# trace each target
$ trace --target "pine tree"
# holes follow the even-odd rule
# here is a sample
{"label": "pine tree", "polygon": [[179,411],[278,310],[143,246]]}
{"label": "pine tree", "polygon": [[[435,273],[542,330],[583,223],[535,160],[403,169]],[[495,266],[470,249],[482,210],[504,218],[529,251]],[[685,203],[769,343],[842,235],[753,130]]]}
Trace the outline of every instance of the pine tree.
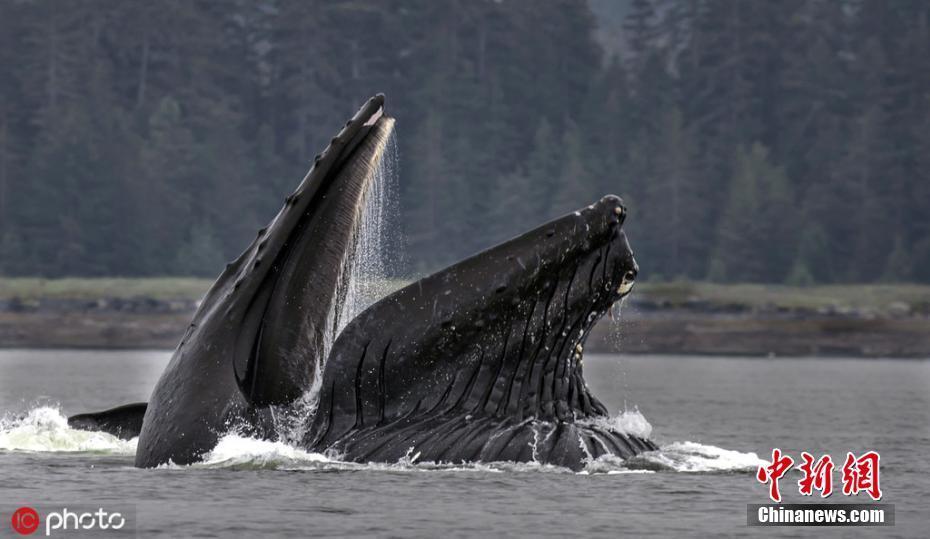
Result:
{"label": "pine tree", "polygon": [[704,264],[708,239],[712,236],[705,201],[706,194],[701,191],[701,186],[694,172],[693,162],[695,158],[696,146],[684,126],[681,112],[674,107],[662,114],[660,126],[650,150],[653,156],[649,174],[645,177],[643,198],[637,210],[635,230],[640,231],[639,238],[642,244],[638,249],[643,253],[642,258],[650,260],[654,272],[668,278],[687,277],[702,277],[706,271]]}
{"label": "pine tree", "polygon": [[[736,2],[731,0],[597,2],[598,22],[583,1],[483,2],[416,0],[287,0],[211,2],[174,0],[142,5],[111,0],[76,3],[35,0],[0,3],[0,273],[72,275],[202,273],[220,257],[231,258],[273,214],[335,130],[363,99],[380,90],[388,95],[388,113],[398,118],[401,204],[418,272],[435,269],[607,193],[622,194],[631,212],[627,227],[646,275],[779,282],[854,282],[910,278],[930,283],[930,97],[930,3],[916,1],[834,0]],[[602,52],[594,33],[624,35],[625,45]]]}
{"label": "pine tree", "polygon": [[557,155],[560,162],[558,168],[553,171],[556,182],[556,190],[550,207],[543,217],[550,218],[571,212],[594,201],[601,193],[594,192],[595,184],[592,180],[584,158],[584,150],[581,135],[577,126],[571,125],[563,134]]}
{"label": "pine tree", "polygon": [[713,278],[741,282],[783,282],[793,261],[796,247],[791,219],[792,197],[788,180],[783,169],[770,164],[768,150],[758,143],[748,150],[740,148],[737,152],[728,194],[728,202],[721,219],[715,257],[720,263],[714,270]]}
{"label": "pine tree", "polygon": [[881,280],[888,282],[909,282],[912,277],[913,273],[910,250],[906,245],[902,237],[895,237],[894,246],[885,264],[884,270],[881,276]]}
{"label": "pine tree", "polygon": [[197,223],[191,229],[189,238],[181,245],[174,263],[177,271],[183,275],[210,277],[217,275],[223,267],[225,260],[224,255],[213,232],[209,226],[203,223]]}
{"label": "pine tree", "polygon": [[192,184],[197,180],[195,176],[195,140],[191,129],[184,118],[180,103],[171,97],[163,97],[149,119],[149,138],[142,150],[140,158],[144,179],[138,183],[135,195],[135,210],[142,235],[150,240],[144,247],[142,258],[148,271],[155,275],[172,271],[178,246],[186,239],[194,218]]}

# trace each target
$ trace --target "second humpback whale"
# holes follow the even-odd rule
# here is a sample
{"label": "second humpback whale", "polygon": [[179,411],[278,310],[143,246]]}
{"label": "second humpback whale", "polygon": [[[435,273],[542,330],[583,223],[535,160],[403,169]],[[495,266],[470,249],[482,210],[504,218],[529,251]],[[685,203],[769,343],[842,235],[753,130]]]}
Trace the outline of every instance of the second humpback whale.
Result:
{"label": "second humpback whale", "polygon": [[[605,407],[591,393],[583,377],[583,345],[595,323],[631,290],[638,268],[622,228],[627,211],[619,197],[610,196],[413,283],[375,303],[353,319],[338,335],[340,308],[345,296],[370,182],[393,128],[393,120],[384,114],[382,95],[369,100],[314,162],[314,166],[271,223],[236,261],[228,265],[204,298],[147,403],[69,418],[74,427],[105,430],[123,437],[139,436],[135,465],[186,464],[199,460],[233,427],[270,439],[280,435],[280,414],[298,414],[299,444],[310,450],[331,452],[353,461],[393,461],[415,453],[422,462],[533,461],[578,469],[603,454],[625,458],[657,448],[652,442],[612,428]],[[310,399],[312,406],[295,406]]]}

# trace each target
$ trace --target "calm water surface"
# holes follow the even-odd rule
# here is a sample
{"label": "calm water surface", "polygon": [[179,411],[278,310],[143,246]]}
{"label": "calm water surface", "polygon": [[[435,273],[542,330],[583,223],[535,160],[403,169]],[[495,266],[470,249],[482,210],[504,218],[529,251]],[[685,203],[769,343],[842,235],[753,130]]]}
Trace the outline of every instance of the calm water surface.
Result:
{"label": "calm water surface", "polygon": [[[536,466],[478,466],[450,469],[414,464],[359,466],[341,465],[279,445],[233,438],[205,467],[139,470],[132,467],[132,446],[101,436],[74,432],[60,426],[60,416],[42,406],[58,404],[65,415],[146,399],[169,354],[164,352],[0,350],[0,414],[6,417],[0,430],[0,535],[8,532],[9,506],[87,504],[135,508],[139,535],[194,536],[549,536],[854,536],[927,537],[930,526],[930,361],[831,359],[769,359],[590,355],[585,358],[586,377],[596,394],[614,411],[639,409],[652,426],[652,436],[665,452],[632,468],[639,473],[622,473],[625,467],[594,467],[587,475]],[[754,453],[766,459],[775,445],[798,459],[801,450],[843,458],[847,452],[880,451],[884,502],[897,504],[895,528],[746,528],[746,503],[765,503],[767,489],[753,478]],[[786,501],[802,501],[794,484],[800,475],[794,472],[781,482]],[[14,419],[31,412],[30,420]]]}

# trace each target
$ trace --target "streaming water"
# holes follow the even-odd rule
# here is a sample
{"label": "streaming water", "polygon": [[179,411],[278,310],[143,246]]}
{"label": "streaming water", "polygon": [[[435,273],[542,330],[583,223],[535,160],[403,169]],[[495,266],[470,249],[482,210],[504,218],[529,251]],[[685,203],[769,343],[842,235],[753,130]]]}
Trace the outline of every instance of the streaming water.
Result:
{"label": "streaming water", "polygon": [[273,408],[277,434],[286,443],[296,443],[303,438],[309,418],[315,413],[321,387],[324,362],[340,332],[360,313],[371,304],[390,293],[394,288],[390,276],[397,271],[402,257],[402,239],[399,225],[399,209],[397,191],[398,180],[397,176],[398,164],[397,146],[393,128],[384,137],[375,142],[383,147],[380,158],[374,165],[363,200],[356,238],[355,252],[348,265],[348,273],[345,278],[345,296],[342,302],[334,306],[327,317],[329,339],[324,344],[324,355],[315,365],[315,373],[310,389],[300,398],[288,405]]}
{"label": "streaming water", "polygon": [[[611,329],[608,333],[607,338],[612,348],[616,350],[624,350],[624,345],[623,340],[626,336],[630,322],[623,320],[623,316],[624,310],[634,308],[628,305],[625,296],[610,307],[608,319],[610,324]],[[621,368],[620,377],[620,383],[624,394],[627,394],[629,388],[624,363],[622,357],[617,361]],[[624,400],[623,411],[628,410],[626,400]]]}
{"label": "streaming water", "polygon": [[370,182],[358,234],[356,256],[351,266],[350,275],[344,303],[340,307],[337,332],[342,330],[353,318],[374,302],[392,291],[390,277],[399,259],[398,239],[399,229],[395,226],[398,221],[397,172],[398,166],[396,138],[392,130],[386,143],[385,149],[373,172],[373,176]]}

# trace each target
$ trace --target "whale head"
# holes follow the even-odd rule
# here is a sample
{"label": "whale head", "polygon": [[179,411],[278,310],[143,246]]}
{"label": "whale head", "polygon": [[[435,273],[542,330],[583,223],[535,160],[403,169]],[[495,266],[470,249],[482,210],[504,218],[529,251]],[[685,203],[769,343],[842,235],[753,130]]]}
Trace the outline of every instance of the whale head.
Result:
{"label": "whale head", "polygon": [[[366,309],[344,329],[327,361],[319,407],[307,435],[306,444],[313,449],[334,448],[354,460],[394,460],[414,447],[424,461],[529,460],[528,447],[547,451],[553,462],[577,463],[580,441],[602,435],[580,427],[580,422],[606,415],[606,409],[589,391],[583,377],[583,345],[595,323],[631,290],[639,269],[622,227],[627,212],[620,198],[608,195],[594,204],[538,228],[409,285]],[[617,454],[629,455],[644,448],[625,436],[611,436]],[[549,448],[536,443],[544,438]]]}

